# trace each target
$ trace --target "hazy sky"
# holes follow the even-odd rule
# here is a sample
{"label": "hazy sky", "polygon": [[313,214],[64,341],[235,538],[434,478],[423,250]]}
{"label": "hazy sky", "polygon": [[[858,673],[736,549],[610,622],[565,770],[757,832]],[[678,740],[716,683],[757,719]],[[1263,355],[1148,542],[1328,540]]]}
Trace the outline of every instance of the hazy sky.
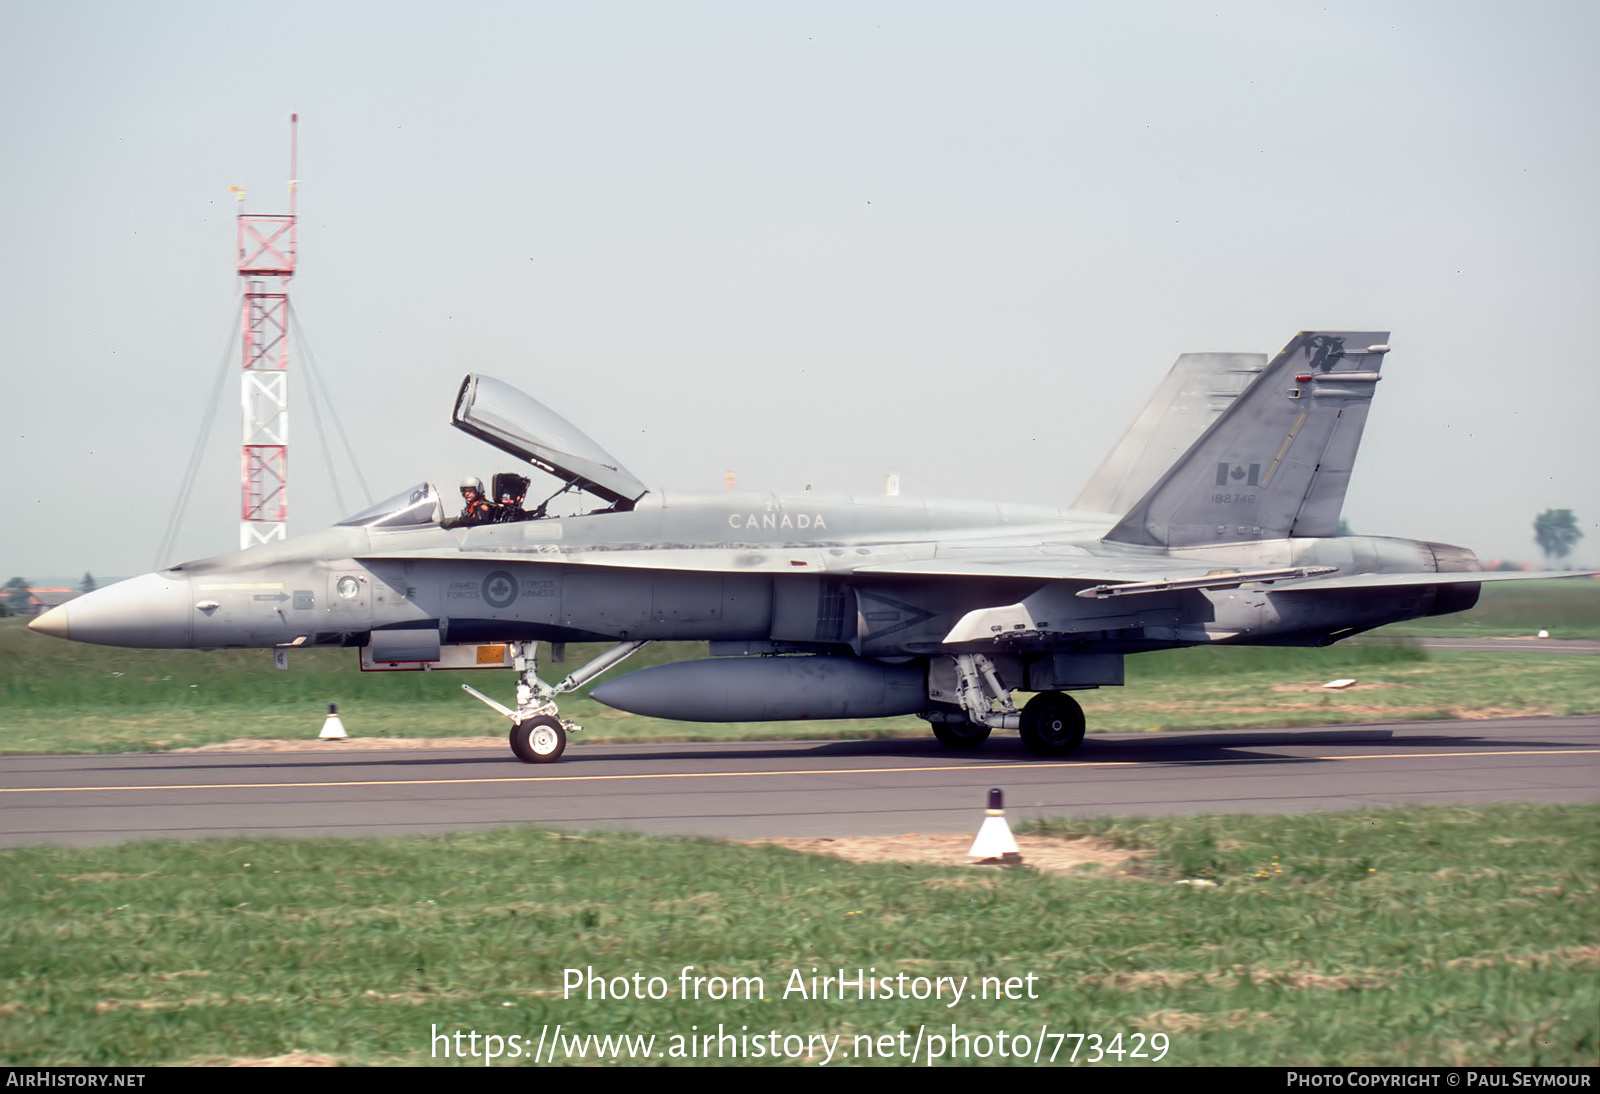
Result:
{"label": "hazy sky", "polygon": [[[1531,517],[1544,508],[1574,508],[1589,535],[1577,558],[1600,560],[1596,352],[1587,333],[1600,304],[1599,5],[1573,2],[939,3],[70,3],[0,0],[0,321],[7,426],[0,444],[0,574],[133,574],[151,568],[219,366],[230,370],[201,478],[171,561],[233,549],[238,539],[238,354],[223,358],[238,307],[231,184],[248,188],[250,212],[286,211],[288,114],[300,112],[300,266],[291,295],[375,495],[510,468],[509,461],[446,425],[460,376],[479,370],[523,386],[584,427],[648,484],[714,490],[733,469],[741,487],[877,492],[896,470],[906,492],[1066,504],[1180,351],[1279,349],[1297,329],[1392,329],[1392,346],[1344,513],[1356,530],[1466,544],[1485,557],[1532,558]],[[291,533],[339,517],[302,384],[292,394]],[[345,510],[365,504],[346,474]]]}

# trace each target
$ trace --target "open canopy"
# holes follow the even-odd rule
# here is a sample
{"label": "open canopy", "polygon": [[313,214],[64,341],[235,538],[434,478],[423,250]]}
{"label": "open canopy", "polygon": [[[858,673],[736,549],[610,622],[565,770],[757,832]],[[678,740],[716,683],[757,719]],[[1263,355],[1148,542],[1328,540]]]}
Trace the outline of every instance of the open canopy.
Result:
{"label": "open canopy", "polygon": [[452,425],[589,493],[628,509],[648,489],[613,457],[580,430],[539,401],[504,382],[481,374],[469,374],[464,378],[453,410]]}

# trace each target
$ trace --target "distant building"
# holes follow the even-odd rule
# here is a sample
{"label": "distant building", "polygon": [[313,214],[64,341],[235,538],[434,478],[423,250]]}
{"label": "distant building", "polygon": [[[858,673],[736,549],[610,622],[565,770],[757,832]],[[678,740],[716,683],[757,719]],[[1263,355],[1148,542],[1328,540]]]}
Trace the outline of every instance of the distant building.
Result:
{"label": "distant building", "polygon": [[70,588],[63,587],[59,588],[29,588],[29,605],[27,614],[36,617],[47,611],[81,595],[80,591]]}

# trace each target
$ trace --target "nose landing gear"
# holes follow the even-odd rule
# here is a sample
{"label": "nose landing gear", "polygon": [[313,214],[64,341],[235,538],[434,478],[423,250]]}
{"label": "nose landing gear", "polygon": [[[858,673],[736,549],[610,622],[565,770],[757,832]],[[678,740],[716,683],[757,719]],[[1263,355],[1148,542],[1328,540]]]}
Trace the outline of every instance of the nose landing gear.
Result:
{"label": "nose landing gear", "polygon": [[513,710],[463,683],[462,688],[512,721],[509,739],[512,753],[524,763],[552,763],[558,761],[565,749],[569,732],[581,730],[581,726],[560,718],[555,700],[556,696],[573,691],[647,645],[648,639],[621,643],[597,657],[552,687],[537,676],[537,642],[512,642],[513,665],[520,674],[516,695],[517,708]]}

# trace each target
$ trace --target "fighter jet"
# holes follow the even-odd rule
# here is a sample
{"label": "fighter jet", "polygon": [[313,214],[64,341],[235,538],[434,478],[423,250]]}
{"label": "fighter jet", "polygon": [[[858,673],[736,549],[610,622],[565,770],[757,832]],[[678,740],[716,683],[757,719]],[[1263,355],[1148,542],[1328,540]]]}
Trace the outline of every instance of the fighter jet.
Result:
{"label": "fighter jet", "polygon": [[[529,511],[520,505],[527,477],[510,475],[492,522],[447,520],[439,490],[423,482],[317,533],[161,570],[96,591],[46,613],[30,625],[41,633],[82,642],[151,648],[360,647],[367,668],[507,664],[518,672],[514,707],[462,686],[509,719],[511,752],[530,764],[557,761],[574,726],[559,715],[559,700],[653,640],[707,641],[709,658],[650,667],[600,683],[592,698],[645,716],[705,722],[921,716],[948,748],[975,749],[995,730],[1016,731],[1037,756],[1072,754],[1084,737],[1086,717],[1071,691],[1121,685],[1127,654],[1206,644],[1322,646],[1388,623],[1470,609],[1483,582],[1556,575],[1483,573],[1472,550],[1428,541],[1336,534],[1349,477],[1388,349],[1386,332],[1301,332],[1278,355],[1186,355],[1072,508],[913,499],[725,492],[696,494],[650,489],[579,429],[509,383],[468,374],[457,393],[451,424],[558,480],[556,493]],[[538,643],[609,642],[612,648],[552,686],[538,676]],[[551,517],[551,501],[563,494],[594,499],[591,511]]]}

